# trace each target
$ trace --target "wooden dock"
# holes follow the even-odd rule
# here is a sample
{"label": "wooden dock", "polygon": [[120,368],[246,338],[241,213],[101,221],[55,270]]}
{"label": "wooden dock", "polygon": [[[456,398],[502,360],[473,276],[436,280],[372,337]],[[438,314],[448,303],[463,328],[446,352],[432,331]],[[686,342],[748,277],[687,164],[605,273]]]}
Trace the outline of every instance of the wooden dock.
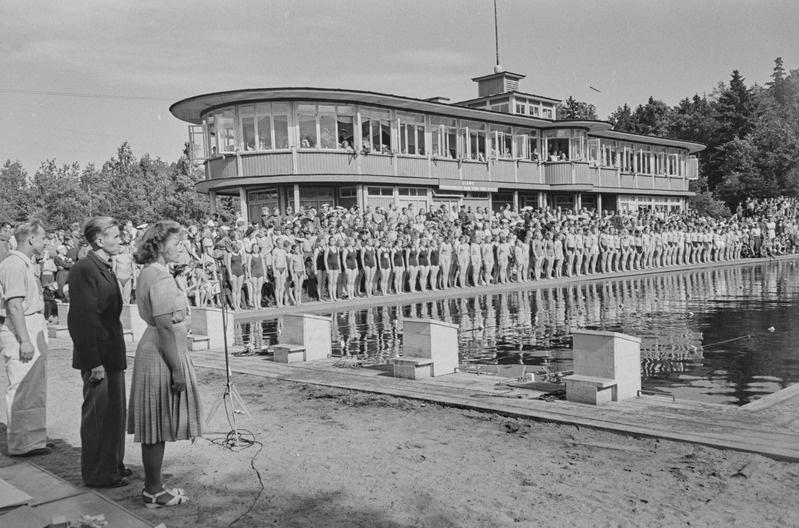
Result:
{"label": "wooden dock", "polygon": [[[235,373],[414,399],[446,405],[512,416],[594,428],[637,436],[645,436],[700,444],[713,447],[761,454],[776,459],[799,462],[799,383],[743,407],[678,400],[661,396],[641,396],[628,400],[596,406],[538,398],[553,389],[551,385],[532,382],[520,382],[495,376],[461,373],[415,381],[394,378],[386,365],[371,365],[348,359],[330,358],[307,363],[277,364],[269,356],[230,356],[230,366],[235,380]],[[192,351],[195,367],[224,370],[225,364],[223,351]]]}

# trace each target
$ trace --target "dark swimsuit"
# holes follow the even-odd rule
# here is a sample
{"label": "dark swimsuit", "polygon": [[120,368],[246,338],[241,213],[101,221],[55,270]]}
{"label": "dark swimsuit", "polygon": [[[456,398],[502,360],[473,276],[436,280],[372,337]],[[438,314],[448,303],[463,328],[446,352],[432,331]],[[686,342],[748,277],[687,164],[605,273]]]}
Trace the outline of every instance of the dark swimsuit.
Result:
{"label": "dark swimsuit", "polygon": [[400,252],[396,252],[394,255],[394,266],[397,267],[404,267],[404,262],[402,254]]}
{"label": "dark swimsuit", "polygon": [[368,248],[364,249],[363,256],[363,263],[364,267],[373,268],[376,264],[374,252],[374,249]]}
{"label": "dark swimsuit", "polygon": [[381,251],[380,252],[380,268],[382,269],[386,269],[390,268],[390,261],[388,252],[384,250],[383,250]]}
{"label": "dark swimsuit", "polygon": [[337,271],[340,269],[339,262],[338,250],[335,251],[329,250],[327,260],[327,270],[332,271]]}
{"label": "dark swimsuit", "polygon": [[251,269],[252,277],[257,278],[264,276],[264,272],[262,264],[262,257],[252,257]]}
{"label": "dark swimsuit", "polygon": [[408,266],[417,266],[419,265],[418,256],[418,251],[416,250],[411,250],[409,251],[408,260]]}
{"label": "dark swimsuit", "polygon": [[318,252],[316,260],[316,264],[317,270],[321,271],[325,270],[325,266],[324,253],[322,252]]}
{"label": "dark swimsuit", "polygon": [[420,249],[419,254],[419,265],[422,266],[429,266],[429,255],[428,250],[422,249]]}
{"label": "dark swimsuit", "polygon": [[430,253],[430,264],[433,266],[438,266],[439,264],[439,250],[432,250]]}
{"label": "dark swimsuit", "polygon": [[231,271],[230,269],[231,274],[238,277],[244,275],[244,269],[242,263],[242,258],[241,254],[235,255],[237,254],[231,254]]}
{"label": "dark swimsuit", "polygon": [[355,252],[351,250],[350,250],[345,260],[345,264],[348,270],[349,269],[354,270],[358,268],[356,258]]}

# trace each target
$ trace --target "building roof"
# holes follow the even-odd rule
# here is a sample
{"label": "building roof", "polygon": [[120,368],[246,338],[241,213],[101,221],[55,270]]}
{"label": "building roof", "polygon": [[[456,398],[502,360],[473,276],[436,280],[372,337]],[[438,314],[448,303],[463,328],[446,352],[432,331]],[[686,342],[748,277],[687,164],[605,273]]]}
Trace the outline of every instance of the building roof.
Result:
{"label": "building roof", "polygon": [[699,143],[689,141],[677,140],[639,134],[623,132],[612,130],[598,131],[592,132],[592,136],[601,138],[650,144],[654,145],[688,149],[691,154],[704,150],[706,146]]}
{"label": "building roof", "polygon": [[568,126],[582,128],[592,133],[603,130],[610,130],[611,126],[609,122],[588,120],[576,121],[557,121],[536,117],[500,113],[484,109],[471,108],[432,101],[366,91],[307,87],[282,87],[246,89],[211,93],[191,97],[177,102],[170,106],[170,112],[177,118],[190,123],[202,124],[202,115],[211,109],[230,105],[261,101],[288,100],[315,100],[354,104],[363,104],[388,107],[413,112],[421,112],[465,119],[490,121],[499,124],[533,127],[542,129],[561,128],[568,122]]}
{"label": "building roof", "polygon": [[485,101],[503,96],[514,95],[537,99],[543,101],[556,103],[560,103],[564,100],[545,96],[523,92],[517,91],[508,91],[494,94],[463,101],[456,102],[455,105],[462,105],[474,103],[480,101]]}
{"label": "building roof", "polygon": [[472,81],[478,82],[494,78],[506,77],[510,78],[514,80],[520,80],[526,77],[525,75],[515,73],[503,70],[486,75],[473,78],[472,77]]}

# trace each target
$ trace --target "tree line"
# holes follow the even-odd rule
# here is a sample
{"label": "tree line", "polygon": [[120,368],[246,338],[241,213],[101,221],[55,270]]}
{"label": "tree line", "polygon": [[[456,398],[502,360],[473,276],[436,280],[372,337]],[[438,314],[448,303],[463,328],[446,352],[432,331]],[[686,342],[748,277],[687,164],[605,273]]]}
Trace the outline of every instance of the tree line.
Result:
{"label": "tree line", "polygon": [[[721,82],[708,94],[686,97],[673,107],[653,97],[634,108],[626,104],[617,108],[608,118],[615,130],[697,142],[708,147],[698,154],[700,162],[700,178],[690,186],[697,194],[691,200],[693,209],[716,216],[726,215],[747,197],[799,196],[799,69],[786,71],[782,58],[776,58],[770,82],[748,86],[738,70],[732,71],[730,82]],[[169,163],[146,154],[137,159],[126,141],[113,157],[98,168],[93,163],[81,168],[78,162],[60,165],[52,159],[43,162],[33,175],[29,175],[20,162],[7,160],[0,170],[0,221],[14,222],[28,218],[39,218],[51,227],[64,227],[92,216],[102,214],[138,222],[149,222],[169,218],[184,223],[204,220],[210,213],[209,196],[195,192],[194,187],[204,176],[203,168],[194,166],[188,161],[186,145],[178,161]],[[570,97],[556,109],[558,119],[598,119],[594,105]],[[222,217],[236,218],[238,207],[238,198],[221,198],[219,204]]]}
{"label": "tree line", "polygon": [[[191,165],[187,156],[187,146],[177,162],[168,163],[159,158],[153,159],[147,154],[137,159],[127,141],[117,149],[117,154],[98,168],[93,163],[81,168],[77,162],[60,165],[52,159],[43,162],[33,175],[29,175],[19,161],[7,160],[0,170],[0,221],[16,222],[28,218],[39,218],[50,228],[65,228],[75,222],[82,223],[91,216],[106,215],[122,220],[150,223],[162,219],[172,219],[182,223],[201,221],[210,215],[210,196],[195,192],[195,184],[204,178],[203,168]],[[218,200],[220,215],[233,219],[238,213],[238,199],[222,198]]]}
{"label": "tree line", "polygon": [[[799,196],[799,69],[786,71],[782,58],[776,58],[770,81],[763,85],[747,85],[739,70],[733,70],[729,83],[721,82],[708,94],[686,97],[673,107],[653,97],[633,108],[626,104],[617,108],[608,118],[615,130],[697,142],[708,147],[697,155],[700,162],[700,178],[690,186],[698,194],[691,200],[694,208],[715,216],[727,214],[748,197]],[[595,107],[570,97],[558,109],[558,118],[596,119]]]}

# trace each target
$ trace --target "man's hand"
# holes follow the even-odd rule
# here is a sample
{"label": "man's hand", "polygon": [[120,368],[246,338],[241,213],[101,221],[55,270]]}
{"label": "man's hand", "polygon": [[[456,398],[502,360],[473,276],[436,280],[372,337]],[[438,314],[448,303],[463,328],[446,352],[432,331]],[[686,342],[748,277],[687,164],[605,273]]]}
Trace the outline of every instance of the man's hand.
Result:
{"label": "man's hand", "polygon": [[31,342],[32,341],[24,341],[20,343],[19,358],[22,363],[26,363],[32,360],[35,352],[35,348]]}
{"label": "man's hand", "polygon": [[105,376],[105,368],[101,365],[96,367],[91,370],[90,381],[95,381],[99,382],[103,380]]}

